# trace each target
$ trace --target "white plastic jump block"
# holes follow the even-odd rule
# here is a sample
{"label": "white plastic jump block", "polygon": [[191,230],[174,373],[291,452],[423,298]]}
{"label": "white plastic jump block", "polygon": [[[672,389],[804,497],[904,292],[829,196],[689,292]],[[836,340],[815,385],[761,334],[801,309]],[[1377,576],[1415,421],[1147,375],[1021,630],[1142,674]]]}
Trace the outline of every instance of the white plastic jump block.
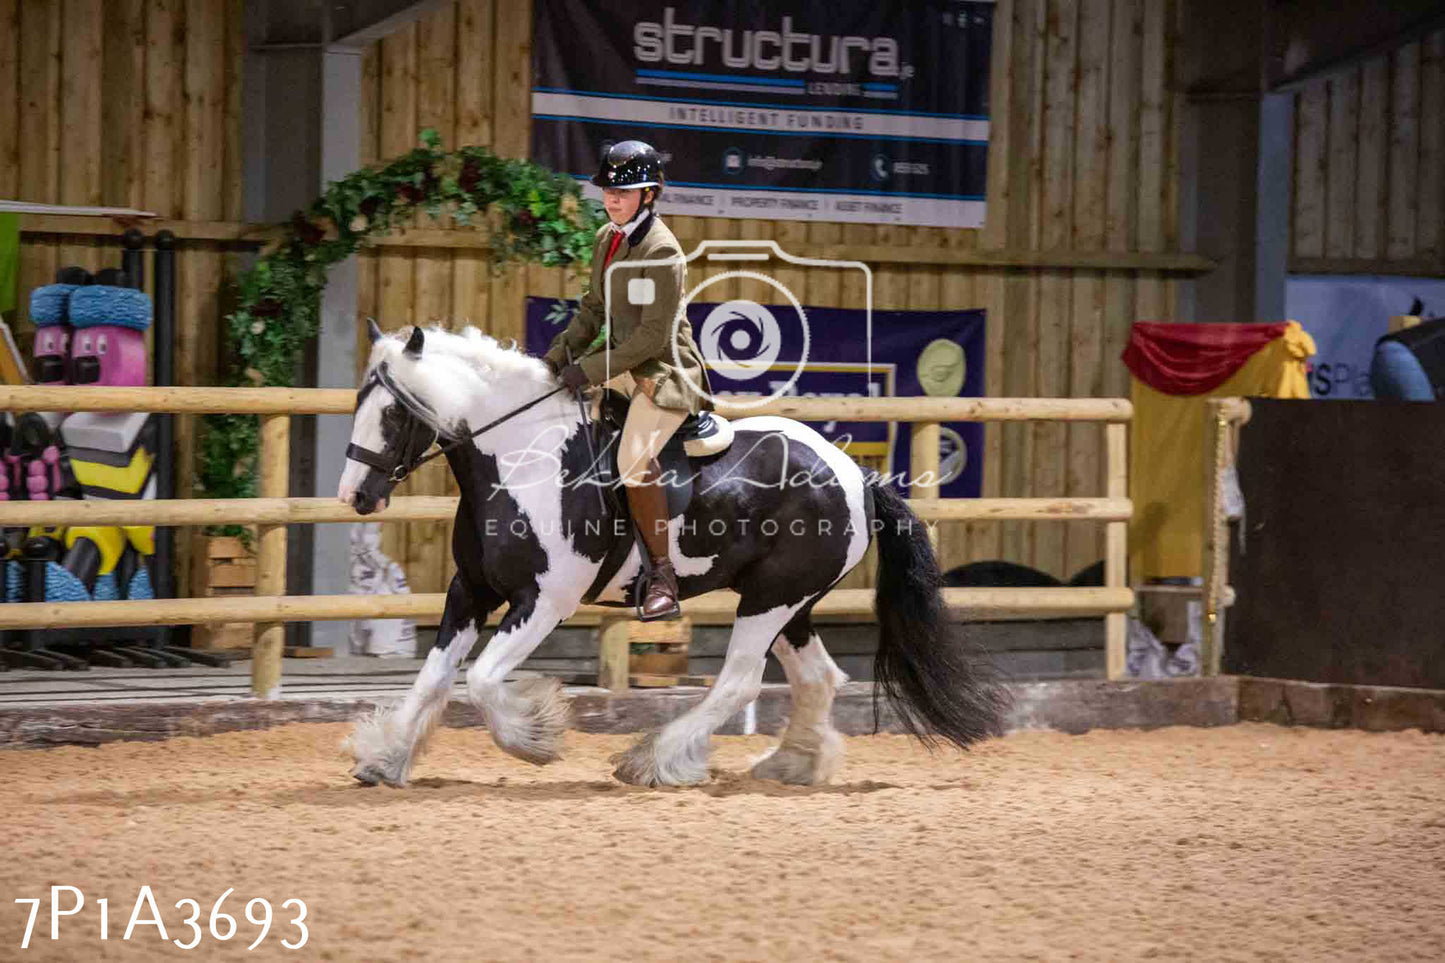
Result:
{"label": "white plastic jump block", "polygon": [[151,415],[145,412],[108,413],[86,412],[77,412],[65,420],[61,428],[62,436],[68,447],[128,454]]}

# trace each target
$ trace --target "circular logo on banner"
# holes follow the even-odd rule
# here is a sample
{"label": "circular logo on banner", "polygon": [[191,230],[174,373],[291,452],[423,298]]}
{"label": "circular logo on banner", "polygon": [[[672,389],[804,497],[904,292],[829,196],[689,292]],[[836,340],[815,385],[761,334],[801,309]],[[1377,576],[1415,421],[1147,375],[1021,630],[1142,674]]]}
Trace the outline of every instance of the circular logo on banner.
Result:
{"label": "circular logo on banner", "polygon": [[924,347],[919,356],[917,364],[917,377],[924,393],[931,396],[957,396],[962,389],[966,379],[966,357],[962,347],[955,342],[945,339],[936,339]]}
{"label": "circular logo on banner", "polygon": [[967,467],[967,447],[960,434],[947,426],[940,426],[940,450],[939,487],[944,486],[958,479]]}
{"label": "circular logo on banner", "polygon": [[699,333],[698,342],[705,361],[712,366],[726,369],[729,377],[739,380],[750,380],[770,371],[781,350],[782,336],[778,323],[769,309],[750,300],[733,300],[717,305],[704,319]]}
{"label": "circular logo on banner", "polygon": [[[766,307],[753,301],[740,299],[721,303],[711,309],[697,330],[697,342],[705,363],[725,378],[741,381],[752,380],[774,369],[782,350],[783,334],[780,320]],[[720,400],[696,384],[682,365],[677,334],[679,323],[687,317],[686,308],[708,286],[734,277],[768,284],[780,293],[796,314],[796,322],[784,311],[783,318],[792,337],[795,325],[801,348],[797,363],[785,362],[793,373],[768,396],[748,398],[734,396],[726,399],[730,406],[743,408],[758,407],[787,394],[797,382],[806,365],[811,342],[806,314],[800,302],[788,288],[767,275],[746,269],[721,273],[705,279],[685,295],[673,324],[672,357],[686,384],[695,392],[716,402]]]}

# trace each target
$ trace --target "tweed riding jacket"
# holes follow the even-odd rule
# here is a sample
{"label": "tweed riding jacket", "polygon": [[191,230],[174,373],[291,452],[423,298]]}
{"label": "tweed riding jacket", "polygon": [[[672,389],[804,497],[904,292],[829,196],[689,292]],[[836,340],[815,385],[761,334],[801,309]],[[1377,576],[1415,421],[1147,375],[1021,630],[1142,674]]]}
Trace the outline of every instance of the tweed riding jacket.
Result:
{"label": "tweed riding jacket", "polygon": [[[579,362],[590,383],[599,384],[626,371],[631,373],[639,388],[661,408],[697,412],[713,409],[706,369],[681,302],[685,289],[685,263],[678,240],[656,214],[649,212],[620,243],[612,258],[612,308],[606,351],[600,347]],[[544,356],[558,368],[566,364],[566,349],[570,347],[574,360],[593,343],[607,318],[606,255],[616,228],[609,224],[598,231],[593,257],[591,283],[571,323],[554,340]],[[669,260],[674,263],[628,268],[634,262]],[[674,361],[673,340],[678,348]]]}

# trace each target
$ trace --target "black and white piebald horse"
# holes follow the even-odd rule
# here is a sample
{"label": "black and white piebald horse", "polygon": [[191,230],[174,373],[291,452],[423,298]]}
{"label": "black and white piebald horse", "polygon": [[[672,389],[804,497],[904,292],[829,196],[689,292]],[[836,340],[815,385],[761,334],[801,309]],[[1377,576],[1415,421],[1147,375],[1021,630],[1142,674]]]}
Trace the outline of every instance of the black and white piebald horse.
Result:
{"label": "black and white piebald horse", "polygon": [[[373,345],[338,497],[364,516],[386,503],[395,484],[440,439],[462,493],[452,542],[457,571],[449,589],[437,642],[407,697],[359,722],[349,741],[357,780],[401,786],[442,713],[456,675],[490,613],[507,603],[507,612],[467,674],[467,690],[501,749],[541,765],[559,758],[568,713],[556,679],[503,680],[583,601],[628,606],[643,563],[627,523],[610,520],[595,484],[582,483],[595,455],[577,400],[554,382],[543,363],[470,328],[459,334],[416,328],[406,341],[372,329]],[[999,731],[1005,696],[985,664],[968,650],[941,602],[941,577],[924,528],[900,496],[803,423],[775,416],[735,420],[733,443],[724,451],[691,459],[691,500],[670,523],[670,541],[683,599],[726,587],[738,592],[736,616],[723,667],[703,701],[614,759],[617,779],[640,785],[690,785],[707,779],[711,733],[758,696],[768,650],[781,662],[791,687],[793,711],[779,747],[753,767],[754,776],[808,785],[827,781],[842,764],[842,740],[830,722],[834,695],[846,677],[829,657],[809,618],[813,605],[862,559],[874,536],[880,548],[875,608],[880,631],[874,678],[907,729],[930,745],[937,736],[962,748]],[[626,557],[604,586],[593,585],[609,555],[615,563]]]}

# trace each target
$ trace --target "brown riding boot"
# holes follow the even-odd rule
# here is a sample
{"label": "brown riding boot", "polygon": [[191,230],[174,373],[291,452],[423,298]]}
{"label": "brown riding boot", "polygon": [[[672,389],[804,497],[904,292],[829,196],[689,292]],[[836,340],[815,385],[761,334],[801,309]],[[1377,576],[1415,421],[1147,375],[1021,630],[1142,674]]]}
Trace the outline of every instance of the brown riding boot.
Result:
{"label": "brown riding boot", "polygon": [[639,529],[651,560],[652,572],[646,584],[646,590],[638,606],[638,618],[643,621],[675,618],[679,616],[677,576],[669,555],[668,540],[666,490],[658,483],[662,473],[659,463],[654,459],[649,462],[643,485],[626,486],[629,506],[635,523]]}

